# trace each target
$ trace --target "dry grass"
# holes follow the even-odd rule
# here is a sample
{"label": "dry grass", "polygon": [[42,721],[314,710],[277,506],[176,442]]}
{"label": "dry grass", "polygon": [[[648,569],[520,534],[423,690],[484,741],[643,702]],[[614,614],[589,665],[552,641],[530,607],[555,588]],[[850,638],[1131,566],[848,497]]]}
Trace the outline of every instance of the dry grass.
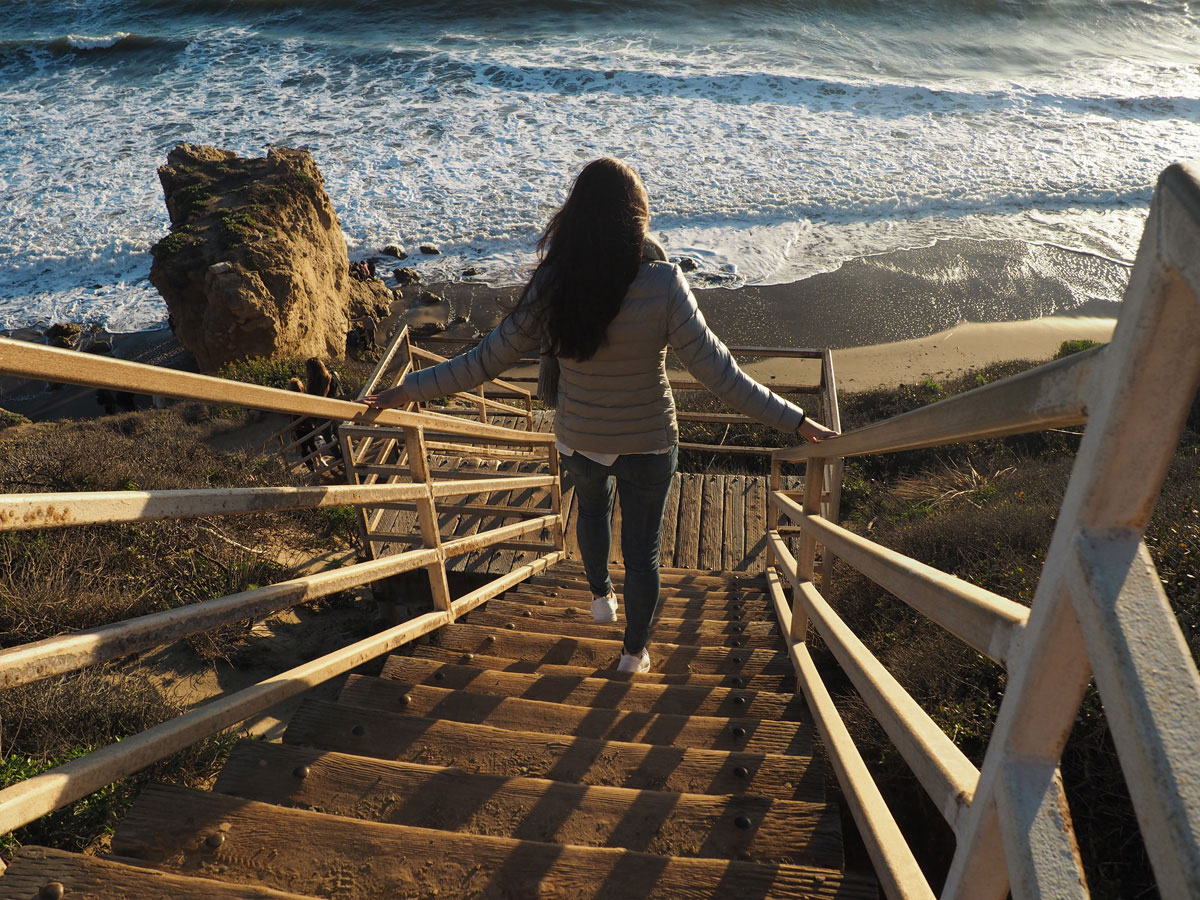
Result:
{"label": "dry grass", "polygon": [[[312,556],[331,548],[333,519],[323,511],[0,533],[0,646],[13,646],[71,630],[90,627],[229,594],[290,577],[277,561],[281,538]],[[31,424],[0,431],[0,492],[15,493],[251,486],[289,483],[274,459],[212,449],[246,424],[246,416],[192,405],[77,422]],[[178,715],[183,709],[127,665],[112,664],[0,692],[0,787]],[[14,833],[0,847],[5,856],[21,843],[41,843],[75,850],[100,847],[139,784],[152,777],[197,784],[214,775],[231,739],[217,736]],[[203,663],[234,659],[246,642],[249,622],[189,638],[190,652]]]}
{"label": "dry grass", "polygon": [[[1020,602],[1031,603],[1079,442],[1076,434],[1053,432],[959,446],[848,461],[843,511],[847,526],[893,549]],[[1007,682],[1004,671],[842,563],[838,563],[826,594],[840,614],[920,704],[975,764],[981,763]],[[1093,897],[1106,898],[1157,896],[1133,811],[1098,694],[1089,690],[1063,755],[1062,771]],[[1200,459],[1200,401],[1195,407],[1147,534],[1147,542],[1194,658],[1200,658]],[[828,653],[815,640],[814,648],[852,731],[935,889],[939,886],[954,848],[953,835]],[[1009,365],[948,385],[927,385],[843,398],[844,419],[852,427],[902,412],[1013,371]]]}

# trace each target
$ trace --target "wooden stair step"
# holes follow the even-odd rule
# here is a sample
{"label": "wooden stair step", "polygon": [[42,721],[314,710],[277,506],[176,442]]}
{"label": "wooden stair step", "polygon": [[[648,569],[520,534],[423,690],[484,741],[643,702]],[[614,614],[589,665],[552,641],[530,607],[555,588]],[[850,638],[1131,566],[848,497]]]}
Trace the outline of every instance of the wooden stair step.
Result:
{"label": "wooden stair step", "polygon": [[[698,596],[687,598],[666,597],[660,600],[658,615],[678,619],[698,619],[711,622],[734,621],[750,621],[775,622],[774,609],[766,597],[755,596],[747,598],[740,597],[728,599]],[[591,592],[587,591],[567,595],[531,590],[508,590],[503,596],[505,600],[518,603],[528,603],[531,607],[575,609],[590,616]]]}
{"label": "wooden stair step", "polygon": [[535,661],[453,650],[425,644],[411,647],[413,657],[449,663],[470,664],[478,667],[499,671],[572,675],[601,678],[619,682],[635,681],[642,683],[709,685],[719,685],[790,694],[796,691],[795,677],[791,674],[738,674],[672,673],[651,672],[634,674],[618,672],[615,668],[615,659],[610,666],[599,668],[558,664],[540,664]]}
{"label": "wooden stair step", "polygon": [[[166,898],[173,900],[312,900],[308,895],[216,882],[210,879],[169,873],[157,869],[55,849],[25,845],[17,851],[0,880],[0,900],[29,900],[57,895],[73,900],[159,900]],[[42,888],[55,883],[62,886],[61,894],[51,888],[45,893]]]}
{"label": "wooden stair step", "polygon": [[464,690],[450,690],[381,678],[351,674],[340,693],[339,701],[347,704],[440,719],[490,725],[513,730],[707,749],[811,755],[811,731],[807,725],[791,722],[773,722],[747,717],[722,717],[631,712],[615,709],[592,709],[587,707],[490,695]]}
{"label": "wooden stair step", "polygon": [[[663,602],[673,602],[681,605],[703,603],[713,607],[720,607],[743,603],[767,603],[767,593],[757,589],[737,590],[694,588],[673,588],[669,586],[660,586],[660,597]],[[586,584],[575,586],[564,584],[536,584],[526,581],[507,589],[506,595],[543,597],[567,601],[587,601],[593,596]],[[624,594],[624,585],[614,580],[614,591],[619,595]]]}
{"label": "wooden stair step", "polygon": [[647,684],[637,681],[621,682],[575,675],[530,674],[494,671],[471,665],[447,664],[419,658],[393,655],[385,662],[381,677],[447,689],[598,708],[611,708],[632,711],[705,716],[752,716],[762,719],[809,721],[804,701],[800,696],[716,686]]}
{"label": "wooden stair step", "polygon": [[[724,586],[735,587],[756,586],[761,589],[766,587],[765,577],[760,573],[736,572],[661,566],[659,571],[661,582],[665,585],[686,587],[690,586],[701,587]],[[552,569],[534,576],[533,580],[558,580],[587,585],[583,563],[571,560],[565,560],[555,565]],[[615,565],[611,570],[610,577],[615,582],[624,580],[624,569]]]}
{"label": "wooden stair step", "polygon": [[[454,622],[431,635],[432,642],[447,649],[558,664],[587,665],[595,667],[615,666],[621,652],[621,641],[531,634]],[[789,674],[793,671],[786,652],[740,648],[709,648],[665,643],[661,644],[651,641],[651,670],[663,672],[688,672],[752,674],[759,672]]]}
{"label": "wooden stair step", "polygon": [[[758,587],[733,588],[694,586],[674,586],[662,584],[660,588],[660,596],[664,602],[673,601],[681,603],[694,602],[704,602],[714,606],[721,606],[745,602],[749,603],[766,602],[768,595],[766,591]],[[505,594],[516,595],[527,595],[568,600],[589,599],[593,596],[586,582],[574,583],[561,580],[542,581],[531,578],[508,589]],[[613,579],[614,591],[621,595],[624,591],[623,580]]]}
{"label": "wooden stair step", "polygon": [[[498,598],[489,601],[478,609],[489,613],[507,615],[518,620],[569,621],[592,623],[590,600],[571,606],[546,605]],[[779,634],[777,622],[772,620],[683,617],[669,617],[660,610],[655,622],[654,628],[661,627],[687,629],[715,637],[746,633]],[[623,614],[619,608],[618,617]],[[621,624],[620,617],[617,624]]]}
{"label": "wooden stair step", "polygon": [[837,816],[824,804],[776,800],[759,796],[718,796],[578,785],[536,778],[470,773],[462,769],[381,760],[245,740],[235,747],[214,788],[219,792],[254,800],[365,820],[455,832],[510,837],[547,843],[615,847],[666,856],[684,856],[842,867],[841,836]]}
{"label": "wooden stair step", "polygon": [[557,845],[361,821],[333,815],[283,807],[174,786],[149,785],[143,791],[113,837],[113,851],[175,872],[200,872],[217,880],[295,891],[314,886],[317,893],[353,900],[438,896],[442,898],[539,896],[552,884],[556,898],[583,898],[634,895],[645,898],[842,898],[875,896],[875,886],[863,894],[864,880],[826,868],[659,856],[617,849]]}
{"label": "wooden stair step", "polygon": [[[685,625],[672,626],[661,620],[654,623],[651,632],[652,641],[686,645],[699,645],[713,647],[748,647],[762,649],[783,649],[783,641],[777,630],[767,623],[741,623],[742,631],[720,634],[721,623],[714,623],[715,629],[695,619]],[[590,614],[551,620],[475,609],[463,621],[468,623],[535,633],[620,640],[626,624],[621,616],[613,623],[597,624],[592,621]]]}
{"label": "wooden stair step", "polygon": [[425,763],[509,776],[534,776],[581,784],[708,794],[756,794],[781,799],[817,802],[824,798],[824,772],[804,756],[692,749],[536,733],[517,733],[492,726],[443,721],[316,700],[305,700],[293,715],[283,738],[285,743],[384,759]]}

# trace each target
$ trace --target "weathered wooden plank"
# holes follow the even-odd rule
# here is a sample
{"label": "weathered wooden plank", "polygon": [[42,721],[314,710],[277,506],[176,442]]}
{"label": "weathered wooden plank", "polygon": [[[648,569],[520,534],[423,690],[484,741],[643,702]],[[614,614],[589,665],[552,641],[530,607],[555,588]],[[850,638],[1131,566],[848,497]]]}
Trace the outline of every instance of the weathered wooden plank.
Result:
{"label": "weathered wooden plank", "polygon": [[722,544],[723,561],[722,568],[727,571],[734,571],[742,561],[745,551],[745,543],[744,476],[728,474],[725,478],[725,489],[723,523],[724,530]]}
{"label": "weathered wooden plank", "polygon": [[353,675],[346,681],[338,700],[342,703],[446,720],[490,725],[515,731],[574,735],[580,737],[719,750],[735,750],[806,755],[811,754],[811,740],[805,726],[787,722],[769,722],[747,717],[717,717],[634,712],[615,709],[591,709],[579,706],[482,694],[469,691],[443,689],[387,679]]}
{"label": "weathered wooden plank", "polygon": [[[584,638],[562,638],[549,635],[533,635],[464,624],[455,624],[437,631],[435,638],[438,645],[450,649],[535,660],[544,663],[587,665],[594,667],[615,666],[621,651],[621,642]],[[791,671],[787,655],[764,650],[720,649],[655,643],[651,648],[652,670],[667,672],[696,672],[750,674],[762,671],[780,674]]]}
{"label": "weathered wooden plank", "polygon": [[803,700],[793,695],[716,686],[675,686],[632,681],[619,683],[607,679],[565,675],[511,673],[485,670],[473,665],[443,664],[426,659],[393,655],[385,664],[380,677],[447,689],[464,689],[480,693],[581,706],[643,712],[724,717],[749,716],[776,720],[803,721],[805,710]]}
{"label": "weathered wooden plank", "polygon": [[[770,635],[779,633],[777,624],[769,620],[762,621],[695,616],[691,617],[670,616],[661,612],[654,620],[656,626],[669,630],[676,629],[710,637],[719,642],[726,637],[744,633],[749,634]],[[529,621],[591,623],[590,611],[584,603],[567,606],[552,606],[497,598],[487,602],[486,613],[505,617],[504,622],[515,622],[518,630],[524,630],[523,626]],[[485,620],[481,619],[473,623],[480,624]]]}
{"label": "weathered wooden plank", "polygon": [[[467,772],[463,769],[371,759],[256,741],[243,741],[235,747],[214,788],[218,792],[248,799],[370,821],[464,833],[503,836],[556,844],[616,847],[667,856],[683,856],[815,865],[836,869],[842,866],[840,831],[836,813],[824,804],[777,800],[754,795],[720,796],[579,785],[543,779]],[[742,816],[744,828],[734,822]]]}
{"label": "weathered wooden plank", "polygon": [[[681,620],[684,624],[672,626],[659,619],[653,624],[650,637],[652,641],[686,645],[701,645],[710,647],[749,648],[783,650],[784,646],[779,634],[769,622],[736,623],[743,626],[739,632],[720,633],[721,623],[713,623],[716,631],[705,628],[709,623],[697,619]],[[619,614],[616,622],[604,624],[592,623],[590,616],[579,616],[573,620],[566,618],[552,621],[480,611],[469,617],[470,624],[512,629],[533,633],[620,640],[624,627],[623,617]]]}
{"label": "weathered wooden plank", "polygon": [[[761,590],[765,588],[765,582],[761,575],[751,575],[718,571],[705,571],[694,568],[682,568],[661,566],[660,576],[664,585],[710,589],[717,587],[740,588],[753,586]],[[547,574],[546,578],[567,579],[579,579],[583,577],[583,568],[580,562],[568,562],[559,567],[552,573]]]}
{"label": "weathered wooden plank", "polygon": [[703,476],[692,473],[681,473],[680,509],[676,540],[675,566],[694,569],[699,565],[700,519],[701,512]]}
{"label": "weathered wooden plank", "polygon": [[867,897],[863,883],[827,869],[659,856],[615,849],[564,846],[361,821],[174,787],[153,785],[144,790],[113,839],[114,852],[150,861],[167,870],[200,871],[218,880],[262,885],[285,891],[313,885],[344,898],[475,897],[539,896],[552,885],[556,897],[577,898],[624,895],[635,891],[639,897],[681,898]]}
{"label": "weathered wooden plank", "polygon": [[[703,601],[708,601],[717,604],[723,602],[739,602],[745,599],[757,599],[765,603],[765,592],[757,586],[744,588],[720,586],[681,586],[664,583],[660,588],[660,594],[663,598]],[[520,588],[520,593],[546,598],[577,598],[589,593],[585,583],[572,578],[558,576],[552,573],[540,575]],[[613,570],[611,574],[614,586],[623,588],[625,583],[624,570]]]}
{"label": "weathered wooden plank", "polygon": [[[19,849],[0,879],[0,900],[27,900],[57,896],[78,900],[161,900],[166,897],[175,900],[308,900],[300,894],[281,892],[262,887],[226,884],[208,879],[175,874],[91,856],[36,846],[24,846]],[[62,885],[61,893],[49,885]]]}
{"label": "weathered wooden plank", "polygon": [[377,758],[457,767],[474,772],[547,778],[570,783],[696,793],[744,795],[748,793],[790,800],[816,800],[824,796],[823,766],[801,756],[681,748],[538,733],[520,733],[488,726],[430,719],[307,699],[293,716],[283,739],[284,743]]}
{"label": "weathered wooden plank", "polygon": [[702,480],[702,508],[699,526],[699,549],[698,566],[703,569],[724,569],[723,549],[724,525],[725,476],[717,475],[703,475]]}
{"label": "weathered wooden plank", "polygon": [[541,446],[554,443],[554,436],[508,431],[492,426],[457,421],[450,417],[425,412],[417,413],[398,409],[372,410],[363,404],[234,381],[92,354],[85,354],[0,337],[0,369],[6,373],[34,379],[160,395],[221,405],[229,404],[291,415],[401,427],[425,426],[431,430],[473,437],[492,442]]}
{"label": "weathered wooden plank", "polygon": [[733,674],[648,672],[635,674],[618,672],[615,668],[600,668],[555,664],[541,664],[531,661],[447,649],[431,645],[420,645],[412,648],[413,656],[445,663],[467,664],[492,670],[529,673],[561,674],[600,678],[621,683],[632,681],[639,683],[695,685],[719,685],[771,692],[793,694],[796,690],[796,681],[791,673],[768,674],[760,673]]}
{"label": "weathered wooden plank", "polygon": [[741,572],[759,573],[763,571],[766,547],[767,484],[765,478],[747,478],[744,500],[745,514],[745,549],[743,559],[734,569]]}
{"label": "weathered wooden plank", "polygon": [[[717,595],[713,597],[678,596],[666,591],[660,601],[659,614],[669,618],[737,621],[738,620],[772,622],[774,618],[763,597],[757,593],[750,595]],[[522,584],[505,593],[505,597],[515,602],[525,602],[535,609],[575,609],[579,615],[590,617],[590,593],[584,594],[573,591],[569,595],[557,596],[535,588],[529,588]],[[615,587],[618,597],[623,596],[623,584]]]}

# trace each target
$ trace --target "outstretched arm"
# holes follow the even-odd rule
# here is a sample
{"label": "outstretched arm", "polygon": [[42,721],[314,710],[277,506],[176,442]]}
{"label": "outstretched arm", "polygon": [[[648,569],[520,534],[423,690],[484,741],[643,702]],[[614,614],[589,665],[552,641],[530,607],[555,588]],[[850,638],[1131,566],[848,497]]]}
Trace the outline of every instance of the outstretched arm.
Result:
{"label": "outstretched arm", "polygon": [[413,401],[425,401],[438,397],[473,389],[487,381],[496,378],[540,344],[530,308],[524,306],[507,316],[477,345],[469,351],[432,367],[411,372],[399,385],[366,397],[365,401],[374,408],[392,408]]}
{"label": "outstretched arm", "polygon": [[709,329],[695,299],[681,272],[676,269],[676,282],[672,285],[668,317],[668,342],[692,375],[728,405],[749,417],[784,432],[798,432],[809,441],[822,440],[837,433],[806,416],[801,408],[781,397],[742,371],[723,342]]}

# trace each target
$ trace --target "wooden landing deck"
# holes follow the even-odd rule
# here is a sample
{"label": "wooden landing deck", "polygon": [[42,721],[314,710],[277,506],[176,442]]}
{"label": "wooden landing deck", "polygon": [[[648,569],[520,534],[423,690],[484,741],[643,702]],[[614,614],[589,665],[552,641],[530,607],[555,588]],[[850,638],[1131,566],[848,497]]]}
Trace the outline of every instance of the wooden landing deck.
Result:
{"label": "wooden landing deck", "polygon": [[[768,478],[764,476],[686,472],[676,472],[667,500],[660,549],[660,564],[664,567],[757,574],[764,571]],[[506,506],[524,509],[528,515],[549,513],[549,497],[545,491],[528,491],[510,498],[508,491],[464,497],[440,517],[439,528],[443,541],[468,536],[480,530],[519,521],[522,513],[501,509]],[[449,571],[501,575],[538,556],[536,551],[517,544],[476,552],[447,561]],[[434,456],[429,462],[435,479],[535,471],[529,465],[508,461],[478,461]],[[397,540],[396,551],[415,545],[420,534],[414,510],[394,510],[380,520],[374,531],[411,536],[411,541]],[[578,507],[569,473],[563,471],[563,502],[566,513],[565,543],[568,560],[580,561],[576,532]],[[614,502],[611,565],[622,567],[620,503]],[[553,428],[553,411],[537,411],[534,418],[535,430],[547,432]],[[801,490],[804,481],[801,475],[788,475],[783,478],[784,490]],[[513,426],[517,422],[493,417],[494,424]],[[549,534],[544,533],[529,540],[549,540]]]}
{"label": "wooden landing deck", "polygon": [[[146,787],[115,831],[109,860],[31,846],[20,849],[0,881],[0,900],[40,897],[202,898],[447,898],[561,897],[570,900],[635,897],[668,900],[873,900],[879,893],[874,878],[844,871],[840,816],[825,798],[823,762],[815,755],[810,714],[799,697],[761,577],[672,572],[664,579],[673,617],[690,621],[652,644],[653,672],[632,677],[614,672],[622,624],[583,624],[586,634],[514,630],[541,613],[570,608],[569,596],[587,591],[576,566],[564,565],[534,579],[501,601],[431,635],[431,640],[388,659],[378,677],[351,676],[336,703],[309,699],[294,715],[281,744],[247,740],[235,747],[211,792],[164,784]],[[776,643],[743,650],[701,643],[701,626],[734,629],[748,623]],[[487,616],[507,618],[506,624],[481,624]]]}

